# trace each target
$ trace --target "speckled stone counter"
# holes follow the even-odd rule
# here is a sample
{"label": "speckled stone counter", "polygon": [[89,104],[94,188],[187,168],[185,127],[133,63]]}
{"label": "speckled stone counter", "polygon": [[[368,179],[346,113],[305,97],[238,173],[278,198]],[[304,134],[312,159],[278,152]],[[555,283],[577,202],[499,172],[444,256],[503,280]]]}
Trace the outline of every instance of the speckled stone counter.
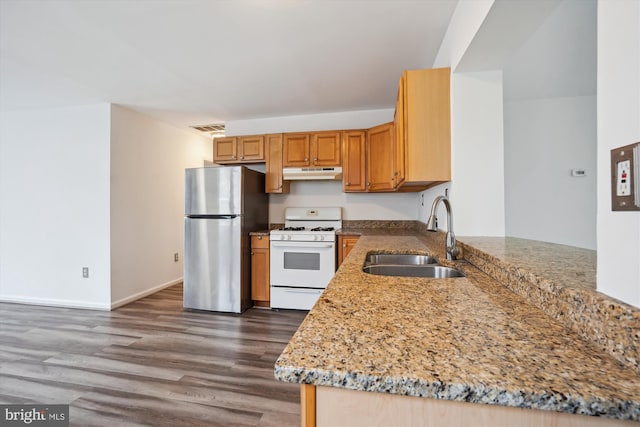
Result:
{"label": "speckled stone counter", "polygon": [[640,309],[636,308],[596,291],[596,251],[568,246],[508,237],[458,237],[464,254],[464,258],[517,294],[601,349],[640,373]]}
{"label": "speckled stone counter", "polygon": [[253,231],[248,234],[251,236],[269,236],[270,233],[269,230],[260,230],[258,231]]}
{"label": "speckled stone counter", "polygon": [[455,264],[466,274],[466,278],[434,279],[375,276],[360,271],[367,251],[412,252],[438,254],[440,249],[428,245],[422,236],[373,236],[366,232],[361,238],[277,361],[275,368],[275,377],[283,381],[412,396],[481,403],[591,415],[640,421],[640,375],[570,331],[524,299],[465,261]]}

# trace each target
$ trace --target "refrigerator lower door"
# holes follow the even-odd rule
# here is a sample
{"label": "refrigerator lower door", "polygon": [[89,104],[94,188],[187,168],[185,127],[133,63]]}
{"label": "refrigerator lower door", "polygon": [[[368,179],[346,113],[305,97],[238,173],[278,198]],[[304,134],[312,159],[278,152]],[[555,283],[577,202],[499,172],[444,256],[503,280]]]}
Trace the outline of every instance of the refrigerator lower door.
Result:
{"label": "refrigerator lower door", "polygon": [[242,254],[241,217],[225,218],[192,218],[186,217],[185,222],[184,290],[183,300],[185,308],[225,312],[242,313],[242,304],[243,288],[241,268]]}

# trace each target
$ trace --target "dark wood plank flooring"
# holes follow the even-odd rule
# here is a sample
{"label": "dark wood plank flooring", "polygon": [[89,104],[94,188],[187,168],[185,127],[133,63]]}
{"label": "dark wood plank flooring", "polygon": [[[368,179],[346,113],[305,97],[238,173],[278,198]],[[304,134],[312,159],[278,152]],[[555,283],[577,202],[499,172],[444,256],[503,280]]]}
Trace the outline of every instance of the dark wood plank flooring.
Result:
{"label": "dark wood plank flooring", "polygon": [[185,311],[182,307],[182,285],[177,285],[110,312],[21,305],[0,303],[0,403],[54,403],[70,404],[70,425],[81,426],[299,426],[299,389],[297,385],[278,382],[273,377],[274,362],[307,313],[251,309],[241,315]]}

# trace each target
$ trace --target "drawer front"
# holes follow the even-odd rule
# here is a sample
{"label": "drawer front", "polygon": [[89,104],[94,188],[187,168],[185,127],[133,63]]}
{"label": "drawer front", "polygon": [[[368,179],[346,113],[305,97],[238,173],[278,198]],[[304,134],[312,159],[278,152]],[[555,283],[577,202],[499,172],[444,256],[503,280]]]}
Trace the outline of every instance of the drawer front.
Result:
{"label": "drawer front", "polygon": [[263,248],[268,249],[269,247],[269,236],[251,236],[251,247],[254,248]]}

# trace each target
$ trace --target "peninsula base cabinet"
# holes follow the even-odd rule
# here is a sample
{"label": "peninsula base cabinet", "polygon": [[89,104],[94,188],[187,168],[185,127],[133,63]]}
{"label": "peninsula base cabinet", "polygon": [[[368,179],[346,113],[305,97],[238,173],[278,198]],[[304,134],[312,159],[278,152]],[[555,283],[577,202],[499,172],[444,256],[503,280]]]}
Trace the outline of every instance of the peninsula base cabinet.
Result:
{"label": "peninsula base cabinet", "polygon": [[355,427],[359,426],[374,427],[400,426],[433,427],[450,427],[469,426],[480,427],[513,426],[532,427],[543,426],[566,427],[590,427],[629,426],[638,425],[635,422],[557,412],[482,404],[397,395],[384,393],[357,391],[339,388],[301,384],[301,427]]}
{"label": "peninsula base cabinet", "polygon": [[360,236],[358,235],[338,235],[338,259],[337,266],[339,267],[358,241]]}
{"label": "peninsula base cabinet", "polygon": [[255,306],[262,307],[270,307],[270,261],[269,236],[257,236],[251,236],[251,296]]}

